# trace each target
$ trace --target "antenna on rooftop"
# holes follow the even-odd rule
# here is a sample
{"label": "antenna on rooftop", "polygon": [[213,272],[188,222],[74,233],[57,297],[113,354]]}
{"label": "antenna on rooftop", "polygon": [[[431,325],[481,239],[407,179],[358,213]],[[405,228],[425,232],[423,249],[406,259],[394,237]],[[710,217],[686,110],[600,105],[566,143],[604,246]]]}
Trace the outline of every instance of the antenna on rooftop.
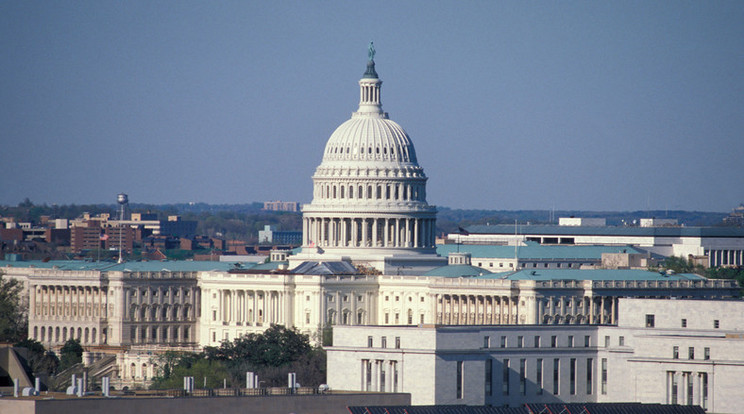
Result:
{"label": "antenna on rooftop", "polygon": [[123,263],[122,250],[122,238],[123,228],[122,223],[124,219],[124,211],[127,204],[128,206],[128,195],[124,193],[119,193],[117,196],[117,202],[120,206],[119,211],[119,254],[118,263]]}

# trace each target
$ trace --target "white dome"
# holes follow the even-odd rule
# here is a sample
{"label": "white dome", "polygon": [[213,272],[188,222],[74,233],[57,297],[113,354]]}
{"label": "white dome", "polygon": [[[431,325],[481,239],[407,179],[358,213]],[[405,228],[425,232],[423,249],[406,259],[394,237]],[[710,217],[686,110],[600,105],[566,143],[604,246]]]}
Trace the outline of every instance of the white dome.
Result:
{"label": "white dome", "polygon": [[338,127],[327,142],[323,158],[323,164],[351,161],[355,163],[359,162],[407,164],[417,164],[415,149],[409,137],[402,127],[393,121],[385,118],[359,116],[348,120]]}

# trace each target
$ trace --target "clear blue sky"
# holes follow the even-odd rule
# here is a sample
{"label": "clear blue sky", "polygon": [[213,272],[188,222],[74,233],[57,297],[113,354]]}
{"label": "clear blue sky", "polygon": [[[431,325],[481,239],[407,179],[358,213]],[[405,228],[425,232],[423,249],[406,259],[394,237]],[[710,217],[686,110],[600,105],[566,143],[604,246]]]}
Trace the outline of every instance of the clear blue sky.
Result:
{"label": "clear blue sky", "polygon": [[377,70],[383,81],[383,107],[413,138],[419,161],[429,177],[428,198],[431,204],[458,208],[626,210],[665,209],[727,211],[744,201],[744,1],[474,1],[470,2],[158,1],[5,1],[0,2],[0,203],[13,205],[28,197],[36,203],[114,203],[117,192],[128,192],[131,202],[154,203],[190,202],[241,203],[274,199],[310,202],[311,176],[319,163],[327,137],[358,108],[358,80],[365,70],[368,41],[375,41]]}

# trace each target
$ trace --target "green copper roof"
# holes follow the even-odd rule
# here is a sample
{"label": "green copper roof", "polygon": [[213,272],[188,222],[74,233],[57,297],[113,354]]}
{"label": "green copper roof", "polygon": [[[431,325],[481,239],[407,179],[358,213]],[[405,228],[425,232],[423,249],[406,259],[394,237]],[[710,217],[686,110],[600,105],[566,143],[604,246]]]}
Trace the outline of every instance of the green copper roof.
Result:
{"label": "green copper roof", "polygon": [[[561,280],[591,280],[598,281],[623,280],[627,281],[632,280],[641,280],[645,281],[652,280],[670,280],[674,281],[681,280],[707,280],[704,277],[693,274],[677,274],[665,276],[657,272],[643,270],[623,269],[588,269],[584,270],[574,269],[525,269],[508,275],[505,279],[514,280],[534,280],[538,281]],[[482,278],[493,278],[487,275]]]}
{"label": "green copper roof", "polygon": [[515,250],[515,246],[487,245],[458,245],[450,244],[437,246],[437,253],[442,256],[446,256],[459,250],[461,252],[470,253],[473,258],[499,258],[510,259],[514,258],[516,254],[519,259],[529,259],[533,260],[540,259],[588,259],[601,260],[602,253],[641,253],[637,250],[628,246],[575,246],[543,245],[533,242],[527,242],[525,246],[518,246]]}
{"label": "green copper roof", "polygon": [[485,275],[492,275],[492,273],[485,269],[468,265],[448,265],[433,269],[425,273],[424,276],[447,277],[469,277]]}

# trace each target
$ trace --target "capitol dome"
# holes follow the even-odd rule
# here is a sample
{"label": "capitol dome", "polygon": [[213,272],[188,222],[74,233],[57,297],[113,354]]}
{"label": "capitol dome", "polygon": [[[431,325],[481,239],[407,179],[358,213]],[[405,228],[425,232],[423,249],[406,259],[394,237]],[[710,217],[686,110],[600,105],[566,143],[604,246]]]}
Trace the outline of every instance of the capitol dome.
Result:
{"label": "capitol dome", "polygon": [[359,109],[332,133],[326,145],[321,162],[312,178],[314,187],[312,202],[303,206],[303,251],[290,260],[290,265],[305,261],[350,260],[355,264],[377,268],[384,273],[392,271],[401,274],[419,274],[443,264],[444,259],[435,254],[435,230],[436,208],[426,203],[426,175],[418,163],[412,140],[402,127],[390,119],[382,109],[381,96],[382,83],[375,70],[374,53],[372,48],[366,71],[359,83],[360,91]]}

